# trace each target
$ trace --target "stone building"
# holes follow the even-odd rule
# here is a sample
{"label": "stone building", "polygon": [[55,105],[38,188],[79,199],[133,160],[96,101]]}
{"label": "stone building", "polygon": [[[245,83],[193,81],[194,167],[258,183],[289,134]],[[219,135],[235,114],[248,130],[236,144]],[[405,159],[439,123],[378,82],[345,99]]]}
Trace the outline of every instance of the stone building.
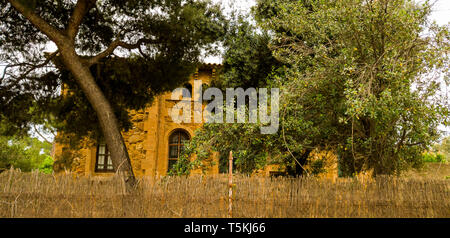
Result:
{"label": "stone building", "polygon": [[[146,175],[155,176],[166,175],[171,166],[176,162],[183,147],[183,143],[188,140],[194,135],[194,131],[203,125],[195,122],[191,119],[191,123],[174,123],[168,111],[180,100],[171,100],[171,92],[157,96],[151,106],[139,111],[131,111],[130,114],[133,125],[129,131],[122,133],[129,153],[133,170],[136,176],[142,176]],[[72,164],[72,171],[80,175],[99,176],[106,176],[114,173],[109,152],[105,144],[100,142],[87,142],[79,152]],[[203,64],[191,77],[189,83],[184,86],[192,91],[195,80],[201,80],[202,83],[208,84],[214,78],[219,65],[211,64]],[[54,144],[54,157],[58,160],[67,148],[64,144]],[[214,163],[207,172],[211,174],[218,174],[218,163]],[[218,160],[216,156],[210,160]],[[190,98],[193,104],[193,97]]]}
{"label": "stone building", "polygon": [[[175,123],[169,113],[172,107],[181,100],[171,100],[172,92],[169,92],[156,97],[152,105],[140,111],[131,111],[130,115],[133,125],[131,129],[122,133],[129,153],[133,170],[136,176],[165,176],[171,167],[177,160],[183,147],[184,142],[191,139],[194,135],[195,130],[203,126],[201,123],[194,123],[193,113],[191,123]],[[109,152],[105,144],[101,142],[85,142],[83,148],[79,150],[71,164],[71,170],[79,175],[92,176],[108,176],[114,174],[113,168]],[[326,177],[337,177],[337,158],[334,154],[327,151],[314,151],[308,159],[309,163],[305,168],[311,172],[311,165],[316,161],[325,163],[324,168],[326,172],[322,173],[321,176]],[[220,66],[215,64],[204,64],[190,77],[190,81],[183,86],[191,90],[191,96],[190,100],[194,109],[194,102],[193,87],[195,82],[201,81],[202,84],[209,84],[216,75],[216,72]],[[283,174],[284,169],[276,165],[270,165],[263,169],[254,172],[261,175],[270,175]],[[206,163],[211,162],[207,174],[219,174],[218,159],[218,155],[216,152]],[[66,145],[55,143],[54,146],[53,156],[57,161],[68,147]],[[191,173],[202,173],[199,170]],[[203,103],[203,107],[207,104]]]}

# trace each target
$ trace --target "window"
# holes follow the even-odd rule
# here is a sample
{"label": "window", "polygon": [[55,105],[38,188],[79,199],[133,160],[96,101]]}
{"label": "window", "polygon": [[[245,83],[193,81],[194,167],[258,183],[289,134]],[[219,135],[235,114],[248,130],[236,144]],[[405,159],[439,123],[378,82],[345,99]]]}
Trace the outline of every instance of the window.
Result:
{"label": "window", "polygon": [[170,170],[177,161],[179,159],[180,155],[184,150],[184,144],[189,140],[189,136],[188,133],[183,130],[178,130],[174,132],[173,132],[169,138],[169,154],[168,171]]}
{"label": "window", "polygon": [[107,147],[106,144],[99,144],[97,148],[96,159],[95,171],[98,172],[114,172],[114,170],[110,154],[110,152]]}

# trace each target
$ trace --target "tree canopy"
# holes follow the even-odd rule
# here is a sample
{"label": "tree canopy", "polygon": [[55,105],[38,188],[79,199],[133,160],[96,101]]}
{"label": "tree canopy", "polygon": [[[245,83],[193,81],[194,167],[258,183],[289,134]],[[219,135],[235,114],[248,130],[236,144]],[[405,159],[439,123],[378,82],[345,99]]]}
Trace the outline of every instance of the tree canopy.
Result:
{"label": "tree canopy", "polygon": [[[221,16],[219,6],[214,6],[205,1],[98,1],[89,11],[81,21],[75,43],[76,52],[89,63],[92,74],[107,98],[111,103],[123,129],[127,129],[129,125],[127,110],[143,108],[152,101],[155,95],[168,91],[184,83],[200,61],[202,50],[212,53],[215,49],[212,44],[218,40],[225,31],[225,19]],[[82,90],[56,52],[44,52],[44,48],[52,41],[11,6],[8,1],[1,0],[0,20],[2,29],[0,36],[0,62],[6,66],[1,75],[0,94],[1,116],[4,123],[11,126],[11,133],[17,133],[20,129],[27,132],[33,123],[42,123],[43,119],[52,121],[59,131],[76,134],[81,137],[93,132],[98,136],[102,134],[99,129],[98,118]],[[27,7],[52,25],[61,29],[65,28],[76,5],[73,1],[64,1],[27,1]],[[62,96],[60,93],[62,85],[72,93]],[[97,54],[106,58],[90,57]],[[113,46],[120,48],[113,52]]]}
{"label": "tree canopy", "polygon": [[[349,175],[370,170],[375,174],[394,174],[412,166],[420,166],[422,159],[421,153],[432,145],[441,135],[438,129],[439,124],[449,125],[449,95],[440,90],[440,86],[450,84],[448,74],[449,26],[439,26],[430,21],[431,5],[427,2],[421,4],[406,0],[380,1],[348,0],[334,1],[284,1],[260,0],[253,10],[257,31],[242,31],[228,49],[225,59],[225,65],[223,75],[226,86],[279,87],[281,92],[280,107],[280,129],[276,135],[260,135],[255,124],[209,124],[196,135],[186,153],[197,153],[201,159],[215,149],[225,155],[232,149],[241,172],[249,172],[273,162],[296,168],[294,174],[301,174],[310,152],[314,150],[330,150],[337,154],[342,174]],[[265,36],[269,37],[266,44],[260,44],[262,50],[251,52],[244,47]],[[248,68],[253,68],[264,67],[263,75],[252,74]],[[258,59],[274,57],[272,63],[265,65]],[[245,61],[234,66],[230,62]],[[268,50],[271,54],[259,54]],[[245,64],[253,67],[238,67]],[[252,83],[248,83],[247,78],[251,78]]]}
{"label": "tree canopy", "polygon": [[[0,61],[5,67],[0,79],[0,119],[12,132],[25,131],[34,123],[55,124],[60,132],[81,136],[102,134],[112,153],[113,166],[117,169],[121,163],[121,172],[134,181],[133,173],[127,150],[120,132],[130,126],[126,111],[132,109],[141,109],[150,102],[154,96],[182,84],[194,70],[203,53],[210,53],[214,51],[213,44],[222,37],[226,28],[226,22],[219,7],[207,1],[179,0],[140,0],[136,1],[108,0],[104,1],[88,0],[23,1],[19,0],[0,0]],[[45,52],[45,48],[51,43],[56,45],[57,52]],[[70,88],[70,92],[62,97],[59,92],[64,85]]]}

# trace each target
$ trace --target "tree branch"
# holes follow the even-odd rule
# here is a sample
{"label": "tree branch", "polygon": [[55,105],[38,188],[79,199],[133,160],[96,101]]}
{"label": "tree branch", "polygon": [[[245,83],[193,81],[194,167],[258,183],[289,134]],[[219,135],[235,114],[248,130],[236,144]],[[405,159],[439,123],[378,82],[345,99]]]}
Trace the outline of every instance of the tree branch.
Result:
{"label": "tree branch", "polygon": [[58,44],[62,44],[65,40],[65,38],[61,31],[56,28],[52,26],[42,18],[35,13],[33,11],[22,4],[22,1],[16,0],[8,0],[13,7],[25,17],[37,28],[46,35],[53,41],[58,45]]}
{"label": "tree branch", "polygon": [[410,143],[404,144],[407,146],[413,146],[422,145],[425,143],[423,142],[418,142],[414,143]]}
{"label": "tree branch", "polygon": [[37,65],[35,65],[28,63],[25,62],[11,65],[6,65],[2,76],[0,79],[0,81],[3,80],[6,74],[7,67],[8,68],[24,66],[31,66],[31,68],[21,75],[19,78],[23,78],[36,69],[46,66],[59,52],[60,51],[56,51],[48,55],[47,59],[42,63]]}
{"label": "tree branch", "polygon": [[33,128],[38,135],[44,140],[48,143],[51,144],[53,143],[49,141],[48,142],[47,138],[44,138],[46,137],[42,135],[36,127],[35,123],[34,125],[33,123]]}
{"label": "tree branch", "polygon": [[102,59],[112,54],[117,47],[121,47],[130,50],[135,49],[139,49],[141,45],[145,43],[150,44],[156,44],[161,42],[157,40],[156,40],[141,38],[143,39],[139,39],[136,43],[132,44],[131,44],[118,40],[113,41],[104,51],[100,53],[95,56],[86,59],[85,64],[89,65],[90,66],[97,63]]}
{"label": "tree branch", "polygon": [[67,29],[67,34],[69,38],[70,38],[73,42],[77,34],[83,18],[88,11],[95,6],[96,0],[78,0],[76,4],[75,8],[69,20],[69,23]]}

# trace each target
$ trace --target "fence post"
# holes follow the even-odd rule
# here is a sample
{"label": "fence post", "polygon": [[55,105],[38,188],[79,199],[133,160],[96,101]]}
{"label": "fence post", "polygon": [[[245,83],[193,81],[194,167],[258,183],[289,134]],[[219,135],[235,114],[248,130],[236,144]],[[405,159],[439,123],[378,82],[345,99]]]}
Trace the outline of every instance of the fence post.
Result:
{"label": "fence post", "polygon": [[233,158],[232,151],[230,151],[229,156],[229,192],[229,199],[228,216],[230,218],[232,218],[232,205],[233,183],[232,179],[233,175]]}

